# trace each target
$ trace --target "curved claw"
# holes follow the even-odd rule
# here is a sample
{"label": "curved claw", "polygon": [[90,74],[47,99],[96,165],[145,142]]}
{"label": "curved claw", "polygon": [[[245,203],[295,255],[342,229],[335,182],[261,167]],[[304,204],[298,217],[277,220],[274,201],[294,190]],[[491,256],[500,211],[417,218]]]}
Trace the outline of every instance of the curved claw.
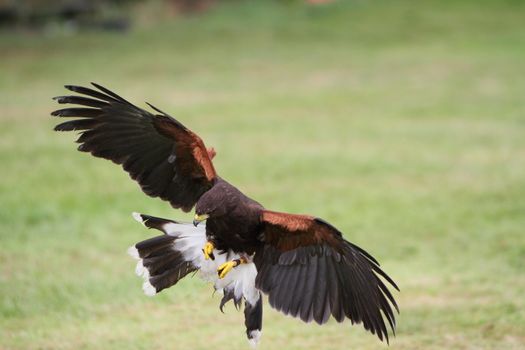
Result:
{"label": "curved claw", "polygon": [[214,253],[213,255],[214,246],[212,242],[207,242],[202,250],[205,258],[205,260],[210,260],[208,259],[215,260]]}

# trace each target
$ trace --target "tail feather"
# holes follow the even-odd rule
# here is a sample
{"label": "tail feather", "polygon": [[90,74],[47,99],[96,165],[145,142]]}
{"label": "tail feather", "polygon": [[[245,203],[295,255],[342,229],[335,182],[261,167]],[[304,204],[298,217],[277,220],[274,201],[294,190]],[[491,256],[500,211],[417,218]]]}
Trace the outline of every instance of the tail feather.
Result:
{"label": "tail feather", "polygon": [[245,319],[246,333],[251,346],[255,348],[260,339],[261,334],[262,330],[262,321],[263,311],[262,298],[259,294],[259,298],[254,306],[245,301],[245,307],[244,311]]}
{"label": "tail feather", "polygon": [[165,235],[157,236],[140,242],[135,245],[135,247],[138,253],[140,258],[143,259],[148,257],[154,254],[164,248],[169,247],[173,243],[174,239],[173,237]]}
{"label": "tail feather", "polygon": [[196,230],[187,224],[137,213],[133,213],[134,218],[149,228],[154,228],[163,231],[164,235],[154,237],[140,242],[136,244],[128,250],[129,254],[139,260],[137,263],[136,271],[137,275],[141,276],[146,280],[143,286],[144,292],[148,295],[154,295],[165,289],[174,285],[181,279],[190,273],[197,270],[199,266],[193,259],[194,254],[189,254],[185,249],[179,249],[181,245],[185,247],[189,246],[182,241],[189,239],[186,234],[191,229]]}
{"label": "tail feather", "polygon": [[161,274],[149,277],[149,283],[153,285],[156,289],[156,293],[157,293],[176,284],[177,282],[190,273],[197,270],[190,262],[183,262],[183,263],[161,273]]}
{"label": "tail feather", "polygon": [[163,274],[163,273],[172,269],[177,266],[178,266],[183,264],[187,262],[182,258],[180,254],[175,254],[171,252],[165,252],[164,254],[156,256],[143,259],[142,264],[147,270],[150,276],[154,276]]}

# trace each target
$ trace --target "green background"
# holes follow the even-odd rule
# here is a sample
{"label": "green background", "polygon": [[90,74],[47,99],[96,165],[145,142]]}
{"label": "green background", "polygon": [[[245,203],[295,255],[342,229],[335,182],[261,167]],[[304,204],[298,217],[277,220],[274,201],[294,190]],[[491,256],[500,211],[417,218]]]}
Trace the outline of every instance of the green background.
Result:
{"label": "green background", "polygon": [[[48,114],[57,107],[50,97],[66,93],[61,85],[100,82],[142,107],[145,99],[176,117],[218,150],[214,163],[219,174],[272,210],[313,214],[326,219],[344,232],[346,238],[371,252],[402,289],[396,295],[401,309],[397,333],[389,349],[525,349],[525,3],[521,1],[377,1],[341,1],[323,6],[308,6],[300,2],[249,1],[227,2],[206,13],[140,27],[125,35],[94,32],[42,34],[0,32],[0,349],[246,349],[243,315],[229,304],[224,315],[218,311],[219,296],[197,278],[189,279],[151,299],[142,294],[140,279],[134,275],[134,261],[125,254],[127,247],[154,234],[132,220],[130,213],[136,211],[170,218],[187,219],[191,216],[171,209],[167,203],[144,196],[136,185],[115,165],[75,151],[74,135],[53,133],[52,128],[59,121]],[[360,326],[330,322],[321,328],[276,313],[266,304],[261,349],[387,349]]]}

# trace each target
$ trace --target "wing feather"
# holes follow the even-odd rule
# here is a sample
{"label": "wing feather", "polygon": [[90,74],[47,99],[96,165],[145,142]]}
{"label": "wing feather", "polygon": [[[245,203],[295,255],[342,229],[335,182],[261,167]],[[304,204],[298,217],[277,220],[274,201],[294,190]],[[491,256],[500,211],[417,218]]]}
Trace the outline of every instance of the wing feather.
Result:
{"label": "wing feather", "polygon": [[173,207],[189,211],[195,204],[200,196],[215,184],[217,176],[209,153],[201,139],[178,121],[156,108],[151,107],[161,115],[155,115],[132,104],[117,94],[102,86],[92,83],[96,89],[78,86],[66,85],[67,89],[81,95],[61,96],[54,98],[60,104],[69,104],[81,106],[64,108],[52,112],[53,117],[76,118],[59,124],[54,129],[58,131],[82,131],[77,141],[79,144],[78,151],[88,152],[97,157],[108,159],[120,165],[128,172],[132,179],[136,180],[147,195],[169,201]]}
{"label": "wing feather", "polygon": [[60,96],[53,98],[60,104],[74,104],[91,107],[100,108],[110,106],[110,104],[106,102],[90,98],[79,96],[69,95],[71,96]]}
{"label": "wing feather", "polygon": [[382,340],[388,341],[387,322],[393,333],[395,329],[395,320],[394,307],[398,312],[398,307],[392,294],[384,282],[387,281],[393,288],[398,289],[397,285],[380,267],[376,259],[363,249],[345,240],[337,229],[323,220],[309,216],[288,214],[269,211],[263,211],[261,219],[264,245],[256,252],[254,260],[258,270],[256,285],[260,290],[269,295],[270,305],[276,309],[307,322],[313,320],[320,324],[326,323],[331,314],[339,323],[349,318],[352,323],[362,323],[365,329],[376,335]]}
{"label": "wing feather", "polygon": [[324,288],[315,288],[315,295],[313,303],[313,307],[314,313],[313,318],[318,324],[322,324],[326,322],[329,315],[327,315],[325,308],[327,301],[327,296],[329,292],[330,287],[328,283],[327,276],[327,270],[326,268],[327,264],[326,259],[318,258],[318,270],[317,279],[316,283]]}

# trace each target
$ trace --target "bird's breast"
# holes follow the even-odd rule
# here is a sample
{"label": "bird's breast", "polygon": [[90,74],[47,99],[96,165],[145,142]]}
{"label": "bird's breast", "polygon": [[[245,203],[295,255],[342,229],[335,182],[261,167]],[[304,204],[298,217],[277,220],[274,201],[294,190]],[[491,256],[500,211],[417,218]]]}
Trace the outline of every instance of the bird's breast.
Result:
{"label": "bird's breast", "polygon": [[207,230],[207,234],[211,240],[215,243],[216,247],[221,250],[232,250],[237,253],[243,253],[252,254],[260,243],[257,238],[258,235],[259,225],[258,221],[248,215],[242,216],[231,215],[218,218],[209,218],[206,225]]}

